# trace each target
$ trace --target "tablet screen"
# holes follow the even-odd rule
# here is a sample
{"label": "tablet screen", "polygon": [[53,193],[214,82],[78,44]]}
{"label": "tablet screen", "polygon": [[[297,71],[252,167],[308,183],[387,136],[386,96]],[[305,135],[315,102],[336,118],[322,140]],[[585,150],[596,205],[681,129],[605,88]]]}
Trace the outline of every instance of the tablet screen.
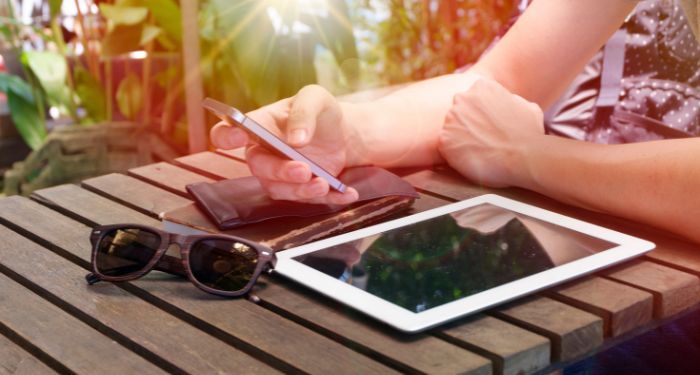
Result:
{"label": "tablet screen", "polygon": [[481,292],[486,290],[617,246],[613,243],[490,204],[481,204],[472,207],[367,237],[297,256],[293,259],[317,270],[416,313]]}

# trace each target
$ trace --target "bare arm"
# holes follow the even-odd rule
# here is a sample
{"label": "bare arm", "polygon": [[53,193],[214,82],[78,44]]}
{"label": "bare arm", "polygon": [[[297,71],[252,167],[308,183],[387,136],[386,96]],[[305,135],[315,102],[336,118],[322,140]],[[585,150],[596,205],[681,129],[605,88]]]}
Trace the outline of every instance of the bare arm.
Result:
{"label": "bare arm", "polygon": [[542,134],[542,111],[536,106],[511,93],[494,81],[483,79],[478,81],[468,90],[456,96],[455,103],[448,114],[441,138],[440,150],[450,165],[471,180],[486,186],[517,186],[532,190],[569,204],[615,215],[668,230],[700,243],[700,234],[697,223],[700,211],[700,138],[680,139],[617,145],[602,145]]}
{"label": "bare arm", "polygon": [[[338,171],[344,167],[367,164],[388,167],[430,165],[444,161],[438,149],[440,134],[447,114],[457,93],[467,90],[479,75],[493,78],[510,90],[545,107],[560,94],[566,85],[619,25],[636,3],[630,0],[535,0],[499,44],[467,73],[447,75],[413,84],[375,101],[362,103],[338,103],[319,87],[306,87],[294,97],[254,111],[249,115],[266,126],[285,135],[291,146],[321,153],[325,156],[319,160],[326,169]],[[312,176],[307,165],[282,160],[259,147],[248,147],[248,164],[270,195],[278,199],[307,200],[318,202],[347,202],[357,198],[356,194],[339,195],[329,191],[328,183]],[[211,132],[212,141],[218,147],[229,149],[246,145],[246,134],[220,122]],[[328,144],[334,144],[333,150],[328,150]]]}
{"label": "bare arm", "polygon": [[520,153],[526,175],[519,178],[523,186],[567,203],[609,213],[662,228],[700,242],[700,231],[697,226],[700,212],[700,139],[681,139],[618,145],[601,145],[542,135],[537,135],[522,145]]}
{"label": "bare arm", "polygon": [[446,113],[452,105],[454,95],[469,88],[474,80],[474,73],[494,79],[511,91],[545,108],[557,98],[593,55],[622,23],[636,3],[628,0],[535,0],[499,43],[467,73],[442,76],[413,84],[377,100],[346,111],[350,125],[356,130],[355,137],[360,138],[357,162],[351,158],[351,164],[369,163],[384,166],[429,165],[442,161],[436,147]]}

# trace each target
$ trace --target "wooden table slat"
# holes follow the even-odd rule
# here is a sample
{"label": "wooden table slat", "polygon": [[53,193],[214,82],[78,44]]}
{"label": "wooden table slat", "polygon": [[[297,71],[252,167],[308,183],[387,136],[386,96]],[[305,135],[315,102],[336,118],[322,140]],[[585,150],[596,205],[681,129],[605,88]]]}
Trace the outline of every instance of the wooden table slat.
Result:
{"label": "wooden table slat", "polygon": [[615,337],[651,322],[653,314],[653,298],[651,293],[597,276],[594,276],[556,288],[547,292],[547,295],[564,302],[602,317],[604,321],[604,335]]}
{"label": "wooden table slat", "polygon": [[47,374],[56,374],[57,372],[26,351],[21,347],[17,345],[1,334],[0,335],[0,375],[11,375],[9,374],[20,375]]}
{"label": "wooden table slat", "polygon": [[[549,332],[556,347],[551,350],[559,356],[561,352],[568,358],[586,350],[591,350],[600,345],[602,338],[596,336],[595,324],[583,320],[579,321],[580,325],[572,324],[568,326],[569,332],[559,331],[557,336],[541,327],[541,332]],[[257,240],[265,240],[270,236],[285,232],[294,229],[289,227],[289,221],[283,221],[278,223],[265,223],[269,225],[253,225],[226,232],[228,233]],[[217,231],[193,204],[192,206],[180,209],[175,217],[184,218],[182,224],[206,231]],[[423,194],[420,199],[416,201],[413,213],[443,205],[450,202]],[[241,173],[249,173],[247,167],[242,163],[233,162],[228,164],[217,163],[215,168],[209,170],[209,173],[223,175],[223,170],[239,169]],[[563,304],[554,304],[554,311],[558,308],[559,314],[554,313],[549,316],[565,316],[575,309]],[[586,341],[589,346],[571,344],[578,338],[585,334],[592,335],[591,340]],[[292,312],[306,319],[305,315],[313,316],[313,313],[308,313],[293,311]],[[561,323],[553,318],[546,322],[552,326]],[[197,165],[189,165],[194,172],[199,170]],[[306,225],[306,222],[294,222],[299,226]],[[269,303],[278,304],[275,299],[270,298]],[[579,313],[590,317],[590,315],[576,309]],[[198,164],[206,164],[199,160]],[[332,330],[330,326],[323,327]],[[529,350],[527,346],[522,350]],[[603,335],[598,331],[599,336]]]}
{"label": "wooden table slat", "polygon": [[[0,236],[5,240],[0,245],[0,258],[3,265],[82,313],[129,340],[131,345],[137,345],[185,372],[196,373],[227,372],[234,368],[249,373],[272,373],[277,372],[263,363],[136,297],[110,283],[99,283],[89,287],[84,278],[86,270],[0,225]],[[42,217],[33,217],[44,225],[50,226],[57,221],[56,217]],[[75,222],[73,227],[82,232],[85,239],[89,238],[90,228]],[[25,199],[25,205],[36,204]],[[18,257],[17,249],[21,249],[22,254]],[[25,210],[26,215],[35,210]],[[65,217],[64,222],[71,221]]]}
{"label": "wooden table slat", "polygon": [[[225,299],[209,295],[199,290],[189,283],[182,280],[162,279],[149,278],[132,282],[139,289],[132,291],[166,309],[176,308],[184,313],[177,316],[187,319],[195,318],[194,324],[206,324],[208,332],[218,335],[224,334],[224,339],[237,340],[264,353],[272,353],[282,361],[303,371],[316,372],[338,371],[338,367],[350,370],[370,372],[392,372],[389,368],[310,330],[288,320],[255,304],[243,299]],[[89,223],[106,224],[115,222],[113,212],[117,212],[125,207],[96,194],[75,186],[61,194],[53,193],[47,195],[44,189],[35,193],[52,206],[75,212],[77,217],[87,218]],[[34,234],[57,244],[62,242],[65,235],[54,233],[50,227],[36,228]],[[72,252],[71,242],[60,245],[64,251]],[[325,354],[314,357],[307,355],[309,352]],[[133,211],[134,213],[149,219],[149,217]],[[103,209],[96,210],[95,206]]]}
{"label": "wooden table slat", "polygon": [[532,373],[546,368],[550,362],[550,341],[544,337],[490,316],[478,315],[463,323],[459,323],[440,330],[440,336],[451,339],[450,341],[459,340],[459,345],[466,345],[470,349],[489,357],[494,361],[494,369],[496,373],[509,375]]}
{"label": "wooden table slat", "polygon": [[89,179],[82,181],[81,186],[96,193],[104,195],[111,199],[138,211],[152,216],[158,218],[160,214],[169,211],[191,204],[192,200],[183,197],[156,187],[153,185],[132,177],[122,174],[114,173]]}
{"label": "wooden table slat", "polygon": [[491,373],[491,364],[490,360],[474,354],[462,348],[426,334],[404,335],[393,329],[370,321],[356,312],[299,288],[288,286],[273,278],[267,278],[267,287],[260,290],[257,295],[264,301],[317,327],[343,339],[366,347],[384,356],[391,358],[416,371],[434,374],[452,374],[456,373],[485,374]]}
{"label": "wooden table slat", "polygon": [[[29,342],[73,372],[80,373],[120,374],[127,373],[152,374],[162,374],[166,372],[89,326],[0,273],[0,322],[24,340]],[[0,257],[0,263],[5,261]]]}
{"label": "wooden table slat", "polygon": [[[130,223],[154,226],[160,226],[160,221],[129,208],[116,203],[108,199],[97,194],[84,189],[76,185],[68,184],[34,191],[32,198],[55,208],[65,214],[81,221],[86,220],[92,223],[99,224],[99,220],[105,216],[109,216],[109,223]],[[88,199],[89,205],[84,199]]]}
{"label": "wooden table slat", "polygon": [[[377,350],[384,353],[390,347],[389,353],[402,354],[400,358],[411,361],[405,364],[410,367],[417,366],[431,366],[427,372],[439,372],[440,368],[452,363],[453,369],[461,369],[460,371],[472,371],[477,374],[490,369],[491,362],[459,348],[460,360],[438,361],[434,359],[425,363],[416,360],[417,358],[441,356],[447,355],[442,351],[429,350],[422,356],[418,356],[415,350],[407,352],[402,350],[392,342],[386,342],[385,345],[371,345],[371,350]],[[294,309],[290,312],[316,323],[326,312],[327,308],[323,305],[313,304],[298,309]],[[266,290],[261,290],[259,296],[268,303],[285,308],[290,308],[289,302],[283,293],[271,293]],[[423,199],[419,199],[415,209],[415,212],[444,205],[445,201],[428,196]],[[334,320],[321,320],[327,323],[323,328],[333,330],[338,325],[349,324],[358,327],[366,327],[365,323],[360,323],[346,318],[340,321]],[[358,335],[356,329],[351,336],[368,345],[375,342],[367,342],[368,335]],[[251,238],[250,229],[243,230],[231,231],[228,233]],[[99,188],[107,191],[107,196],[111,195],[110,191],[119,189],[114,184],[105,184]],[[270,233],[270,225],[266,224],[257,226],[262,233]],[[201,216],[200,212],[192,205],[190,209],[192,216]],[[206,218],[201,217],[202,225],[211,225]],[[445,343],[435,345],[445,345],[452,348],[453,353],[455,346]],[[301,223],[295,221],[292,225],[296,229]],[[363,332],[371,332],[370,328],[364,328]],[[280,226],[275,225],[276,230],[280,230]],[[432,338],[428,341],[441,341]],[[211,232],[216,229],[208,228]]]}
{"label": "wooden table slat", "polygon": [[152,164],[128,170],[129,175],[143,180],[162,188],[187,198],[188,196],[185,186],[192,183],[204,181],[207,182],[213,182],[216,180],[208,178],[174,165],[163,162]]}
{"label": "wooden table slat", "polygon": [[[284,225],[277,224],[272,225],[267,222],[265,226],[259,225],[262,231],[257,231],[255,226],[250,226],[226,232],[228,233],[258,240],[263,240],[268,239],[259,233],[263,233],[269,236],[272,231],[286,231],[291,230]],[[186,210],[187,215],[177,215],[183,217],[187,217],[187,225],[192,226],[209,231],[216,231],[206,218],[202,217],[201,213],[193,206],[192,207],[184,208],[178,211],[185,212]],[[415,212],[444,205],[450,202],[425,195],[417,201]],[[240,169],[244,173],[249,173],[245,165],[230,160],[228,164],[217,163],[213,168],[208,170],[208,173],[215,174],[224,174],[214,168],[230,170]],[[267,295],[261,291],[261,298],[267,298],[266,302],[276,305],[285,302],[280,299],[280,294],[272,295]],[[319,312],[308,312],[303,310],[290,312],[310,321],[316,321],[314,317]],[[522,352],[527,352],[533,349],[526,345],[521,348]],[[306,224],[295,220],[294,224],[300,227]],[[324,326],[324,329],[334,330],[332,324]],[[198,171],[197,166],[191,166],[192,170]],[[197,159],[199,164],[207,164],[198,159]]]}
{"label": "wooden table slat", "polygon": [[[250,173],[247,167],[243,162],[212,152],[200,152],[175,159],[174,164],[181,167],[203,175],[216,180],[227,179],[249,176]],[[237,168],[238,165],[244,168]]]}
{"label": "wooden table slat", "polygon": [[603,344],[603,319],[595,315],[546,297],[534,297],[492,310],[491,313],[500,318],[547,337],[552,341],[552,362],[573,360],[593,351]]}
{"label": "wooden table slat", "polygon": [[686,310],[700,302],[700,277],[648,261],[635,261],[603,273],[608,277],[616,281],[646,290],[654,295],[654,315],[656,319],[666,318]]}

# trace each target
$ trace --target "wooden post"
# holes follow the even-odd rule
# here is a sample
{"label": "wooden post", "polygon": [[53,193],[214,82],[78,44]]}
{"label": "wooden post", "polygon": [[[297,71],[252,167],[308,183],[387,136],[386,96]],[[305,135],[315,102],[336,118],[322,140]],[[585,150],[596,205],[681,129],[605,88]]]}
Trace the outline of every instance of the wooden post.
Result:
{"label": "wooden post", "polygon": [[203,91],[202,80],[200,70],[200,47],[199,43],[197,18],[199,0],[180,0],[182,19],[182,48],[184,71],[186,106],[188,129],[189,151],[193,153],[204,151],[207,149],[207,138],[204,113],[201,104],[203,99]]}

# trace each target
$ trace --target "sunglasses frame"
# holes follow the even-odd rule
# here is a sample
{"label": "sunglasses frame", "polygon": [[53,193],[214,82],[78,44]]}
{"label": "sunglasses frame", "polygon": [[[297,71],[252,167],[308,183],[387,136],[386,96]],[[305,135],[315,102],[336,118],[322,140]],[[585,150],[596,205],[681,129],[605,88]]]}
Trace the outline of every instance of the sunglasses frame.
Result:
{"label": "sunglasses frame", "polygon": [[[90,235],[90,239],[92,247],[91,264],[92,272],[86,276],[87,282],[91,285],[99,281],[119,282],[135,280],[144,276],[153,269],[180,276],[186,276],[195,286],[204,291],[213,294],[229,297],[243,296],[249,293],[262,272],[270,272],[276,264],[277,259],[274,251],[266,246],[238,237],[222,234],[182,235],[164,231],[150,226],[135,224],[114,224],[94,227]],[[190,264],[189,258],[192,246],[202,240],[216,240],[218,239],[239,242],[255,250],[258,254],[258,260],[253,275],[245,287],[237,291],[224,291],[215,289],[203,284],[194,277]],[[141,270],[124,276],[108,276],[101,273],[97,268],[98,246],[107,234],[118,229],[140,229],[160,236],[160,243],[153,256]],[[180,259],[166,254],[167,250],[173,244],[177,244],[180,249]]]}

